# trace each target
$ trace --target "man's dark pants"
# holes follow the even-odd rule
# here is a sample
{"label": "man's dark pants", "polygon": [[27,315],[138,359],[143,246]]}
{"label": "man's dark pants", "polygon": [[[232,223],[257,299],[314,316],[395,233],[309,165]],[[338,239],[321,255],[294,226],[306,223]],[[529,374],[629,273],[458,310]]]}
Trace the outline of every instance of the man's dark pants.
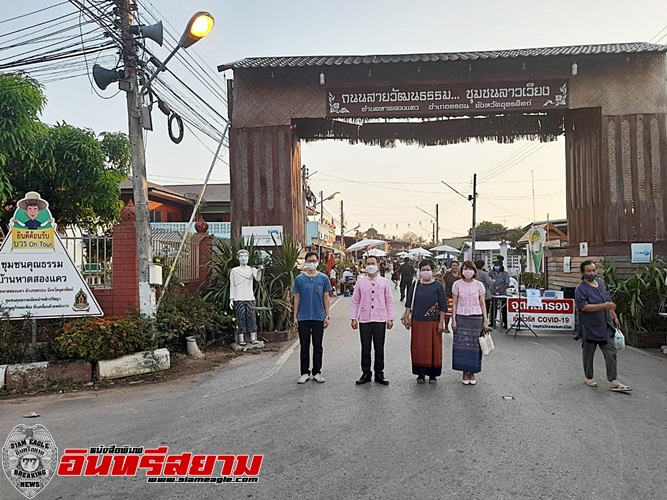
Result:
{"label": "man's dark pants", "polygon": [[312,337],[313,351],[313,357],[312,374],[315,375],[321,372],[322,364],[323,347],[324,321],[307,320],[309,321],[298,321],[298,327],[300,343],[300,355],[301,375],[310,374],[310,345]]}
{"label": "man's dark pants", "polygon": [[412,279],[401,279],[400,286],[400,300],[402,301],[406,298],[408,286],[412,283]]}
{"label": "man's dark pants", "polygon": [[369,322],[367,323],[359,323],[361,346],[361,362],[362,374],[370,377],[371,373],[371,343],[373,344],[374,350],[374,370],[375,376],[384,376],[384,348],[386,329],[386,322]]}

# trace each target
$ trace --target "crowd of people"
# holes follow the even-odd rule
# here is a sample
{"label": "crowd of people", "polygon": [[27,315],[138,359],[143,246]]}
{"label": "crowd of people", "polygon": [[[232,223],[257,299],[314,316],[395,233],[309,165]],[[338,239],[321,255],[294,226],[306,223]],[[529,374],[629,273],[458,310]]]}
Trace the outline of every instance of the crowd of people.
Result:
{"label": "crowd of people", "polygon": [[[361,376],[355,383],[362,386],[373,379],[381,385],[390,385],[384,374],[384,349],[386,330],[394,328],[395,310],[392,289],[400,288],[400,301],[405,304],[400,323],[411,333],[410,349],[412,368],[418,384],[435,383],[442,373],[443,347],[443,332],[453,332],[452,370],[460,372],[463,385],[477,385],[476,375],[483,369],[479,337],[489,330],[489,312],[493,295],[504,295],[512,283],[500,257],[495,261],[490,271],[486,272],[484,261],[451,262],[449,269],[440,269],[431,259],[424,259],[416,266],[407,256],[403,263],[380,261],[376,256],[367,256],[364,261],[364,273],[348,268],[343,272],[343,282],[354,276],[355,282],[349,313],[351,328],[359,331],[361,346]],[[582,282],[577,289],[575,303],[581,319],[578,335],[582,340],[582,356],[586,386],[598,387],[593,377],[593,356],[598,345],[605,358],[610,390],[627,393],[631,388],[617,381],[616,354],[613,339],[618,322],[614,312],[615,308],[604,282],[595,275],[595,264],[587,260],[581,266]],[[322,384],[322,339],[329,322],[329,292],[336,283],[336,273],[328,277],[317,271],[318,259],[316,252],[307,252],[306,257],[306,271],[297,277],[294,284],[294,320],[298,327],[301,349],[301,375],[297,383],[304,384],[311,378]],[[503,327],[507,327],[507,309],[502,307]],[[312,365],[310,358],[311,341],[313,345]],[[391,282],[386,276],[391,272]]]}

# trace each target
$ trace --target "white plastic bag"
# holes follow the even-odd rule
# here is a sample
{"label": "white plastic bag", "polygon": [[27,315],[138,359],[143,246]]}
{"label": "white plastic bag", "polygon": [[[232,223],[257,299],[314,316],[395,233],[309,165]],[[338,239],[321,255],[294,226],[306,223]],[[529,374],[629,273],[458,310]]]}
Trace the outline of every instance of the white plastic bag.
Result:
{"label": "white plastic bag", "polygon": [[620,329],[616,329],[615,335],[614,338],[615,346],[617,350],[624,350],[625,348],[625,339],[624,335]]}
{"label": "white plastic bag", "polygon": [[495,347],[490,333],[485,333],[479,337],[479,342],[481,350],[483,355],[487,355],[492,351],[493,351]]}

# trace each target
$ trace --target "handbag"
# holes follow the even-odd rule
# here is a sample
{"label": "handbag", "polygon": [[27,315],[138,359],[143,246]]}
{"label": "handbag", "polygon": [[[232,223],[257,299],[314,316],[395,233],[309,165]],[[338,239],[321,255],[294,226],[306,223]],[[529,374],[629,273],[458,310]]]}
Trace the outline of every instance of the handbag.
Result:
{"label": "handbag", "polygon": [[483,330],[480,335],[479,340],[480,348],[483,355],[487,355],[496,348],[495,347],[490,333]]}
{"label": "handbag", "polygon": [[625,345],[625,339],[624,335],[620,329],[616,329],[614,339],[615,346],[617,350],[624,350],[626,346]]}

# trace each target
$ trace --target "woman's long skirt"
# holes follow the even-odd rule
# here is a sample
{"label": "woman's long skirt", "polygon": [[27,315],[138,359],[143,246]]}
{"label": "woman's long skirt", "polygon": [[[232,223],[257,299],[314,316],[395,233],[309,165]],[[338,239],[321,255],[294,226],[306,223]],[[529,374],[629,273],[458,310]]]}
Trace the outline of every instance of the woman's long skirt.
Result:
{"label": "woman's long skirt", "polygon": [[483,325],[483,315],[465,316],[456,314],[457,329],[453,336],[453,347],[452,364],[453,370],[467,372],[476,373],[481,372],[482,354],[479,342],[479,338]]}
{"label": "woman's long skirt", "polygon": [[438,332],[438,321],[421,321],[413,320],[411,326],[411,345],[412,373],[416,375],[435,377],[440,376],[442,371],[442,333]]}

